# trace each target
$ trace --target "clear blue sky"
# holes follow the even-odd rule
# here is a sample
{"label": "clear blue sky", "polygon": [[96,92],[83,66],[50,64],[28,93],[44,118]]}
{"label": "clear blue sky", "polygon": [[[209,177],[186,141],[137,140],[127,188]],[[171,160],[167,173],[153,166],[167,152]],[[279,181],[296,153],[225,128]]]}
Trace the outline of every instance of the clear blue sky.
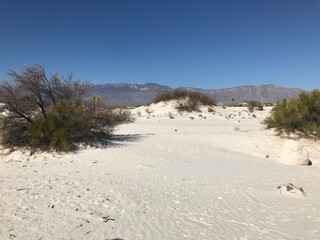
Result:
{"label": "clear blue sky", "polygon": [[320,80],[320,0],[314,0],[144,0],[89,0],[85,1],[57,0],[0,0],[0,79],[6,79],[9,68],[19,71],[29,64],[38,63],[44,65],[48,72],[57,72],[63,74],[73,72],[75,77],[84,80],[90,80],[95,83],[119,82],[138,83],[155,82],[173,87],[186,86],[205,88],[221,88],[241,85],[272,84],[308,89],[319,88]]}

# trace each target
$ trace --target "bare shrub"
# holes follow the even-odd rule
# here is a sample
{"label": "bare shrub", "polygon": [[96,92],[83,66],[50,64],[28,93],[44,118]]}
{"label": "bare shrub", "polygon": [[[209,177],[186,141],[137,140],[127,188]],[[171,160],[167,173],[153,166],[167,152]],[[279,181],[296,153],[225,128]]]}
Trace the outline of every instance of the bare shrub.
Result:
{"label": "bare shrub", "polygon": [[34,65],[25,68],[20,74],[14,71],[9,72],[10,81],[0,84],[0,101],[7,114],[1,116],[0,121],[1,144],[6,147],[12,148],[17,147],[23,147],[47,150],[63,151],[68,150],[76,143],[100,139],[109,135],[117,125],[131,120],[130,112],[123,110],[119,110],[95,97],[90,100],[84,100],[84,95],[90,86],[89,82],[81,83],[78,81],[74,81],[72,75],[64,78],[54,74],[47,78],[44,68],[39,65]]}
{"label": "bare shrub", "polygon": [[263,104],[259,101],[250,100],[252,101],[247,101],[247,107],[249,111],[249,112],[253,112],[255,110],[261,111],[265,108],[263,108]]}
{"label": "bare shrub", "polygon": [[160,102],[164,102],[169,101],[175,99],[173,98],[174,92],[169,90],[168,91],[164,91],[156,95],[153,102],[157,103]]}
{"label": "bare shrub", "polygon": [[199,110],[200,104],[198,101],[196,101],[189,99],[181,99],[183,100],[178,100],[177,105],[175,106],[178,111],[181,112],[191,112],[197,110]]}
{"label": "bare shrub", "polygon": [[211,107],[207,107],[209,108],[207,109],[209,113],[213,113],[214,111],[215,110]]}
{"label": "bare shrub", "polygon": [[216,101],[212,98],[200,92],[188,90],[186,89],[176,89],[178,90],[170,91],[165,91],[160,93],[155,97],[154,102],[156,103],[162,101],[169,101],[173,100],[177,101],[176,109],[179,111],[184,112],[191,112],[195,110],[199,110],[200,105],[209,106],[215,106],[217,105]]}

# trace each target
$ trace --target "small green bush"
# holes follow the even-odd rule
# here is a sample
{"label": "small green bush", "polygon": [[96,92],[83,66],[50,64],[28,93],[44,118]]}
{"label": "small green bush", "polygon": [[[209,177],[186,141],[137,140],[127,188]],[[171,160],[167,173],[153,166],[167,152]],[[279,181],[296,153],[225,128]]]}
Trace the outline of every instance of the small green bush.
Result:
{"label": "small green bush", "polygon": [[266,124],[268,128],[275,128],[278,132],[295,133],[299,133],[306,136],[311,136],[320,137],[320,90],[314,90],[310,93],[306,93],[304,92],[300,94],[298,99],[291,99],[287,100],[285,99],[277,103],[271,111],[271,115],[264,120],[264,124]]}
{"label": "small green bush", "polygon": [[78,142],[88,137],[91,129],[94,125],[95,119],[93,118],[88,120],[83,117],[85,115],[84,108],[80,102],[70,102],[66,100],[61,100],[53,105],[51,109],[48,113],[47,118],[41,118],[34,122],[28,129],[28,133],[30,134],[32,146],[38,148],[50,149],[54,149],[58,151],[65,151],[69,149],[73,143]]}
{"label": "small green bush", "polygon": [[215,106],[217,105],[216,100],[200,92],[188,90],[186,89],[177,89],[173,91],[165,91],[158,94],[155,98],[153,102],[156,103],[163,101],[165,102],[168,101],[173,101],[171,100],[177,101],[176,109],[181,112],[191,112],[197,110],[199,110],[200,105],[207,106]]}

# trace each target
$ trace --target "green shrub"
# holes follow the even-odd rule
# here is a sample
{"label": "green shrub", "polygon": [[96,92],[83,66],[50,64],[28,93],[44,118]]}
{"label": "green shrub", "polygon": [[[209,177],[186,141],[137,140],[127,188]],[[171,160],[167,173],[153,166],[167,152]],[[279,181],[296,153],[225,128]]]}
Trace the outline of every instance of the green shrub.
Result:
{"label": "green shrub", "polygon": [[293,133],[297,132],[306,136],[313,136],[320,137],[320,90],[314,90],[310,93],[306,93],[304,92],[300,94],[298,99],[291,99],[287,100],[285,99],[277,103],[271,111],[271,115],[264,120],[264,124],[266,124],[268,128],[275,128],[279,132]]}
{"label": "green shrub", "polygon": [[65,151],[70,149],[72,143],[78,142],[88,137],[92,127],[94,127],[95,119],[88,119],[88,122],[84,117],[85,113],[82,104],[79,102],[70,102],[66,100],[61,100],[53,105],[46,118],[41,118],[34,122],[28,129],[32,142],[31,141],[32,146],[38,148],[53,149],[59,151]]}

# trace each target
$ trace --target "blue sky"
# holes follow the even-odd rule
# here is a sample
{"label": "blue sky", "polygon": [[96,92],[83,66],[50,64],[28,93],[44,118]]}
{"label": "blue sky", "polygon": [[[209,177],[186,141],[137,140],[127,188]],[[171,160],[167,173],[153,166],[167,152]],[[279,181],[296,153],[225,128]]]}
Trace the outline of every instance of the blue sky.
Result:
{"label": "blue sky", "polygon": [[154,82],[174,87],[185,86],[205,88],[222,88],[242,85],[273,84],[289,87],[297,87],[308,89],[319,88],[320,76],[320,1],[316,0],[197,0],[150,0],[146,1],[132,0],[94,0],[88,1],[54,0],[0,0],[0,80],[6,79],[9,68],[19,71],[29,64],[38,63],[44,65],[48,73],[55,72],[66,74],[73,72],[74,76],[82,80],[89,80],[95,83],[125,82],[132,83],[141,83]]}

